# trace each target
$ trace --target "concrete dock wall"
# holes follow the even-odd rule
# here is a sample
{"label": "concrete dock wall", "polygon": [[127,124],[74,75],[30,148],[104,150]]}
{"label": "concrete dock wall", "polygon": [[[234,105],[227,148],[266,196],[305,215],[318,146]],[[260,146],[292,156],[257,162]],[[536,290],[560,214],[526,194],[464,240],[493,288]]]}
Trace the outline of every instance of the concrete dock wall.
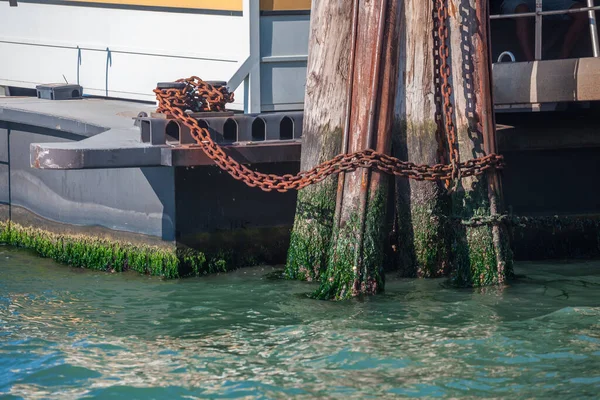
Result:
{"label": "concrete dock wall", "polygon": [[[88,238],[96,238],[176,249],[191,249],[204,253],[208,260],[227,260],[228,268],[264,262],[284,263],[295,209],[296,193],[264,192],[238,181],[211,163],[194,164],[195,156],[202,153],[200,149],[173,147],[167,144],[157,145],[142,142],[140,129],[134,122],[134,118],[140,111],[151,112],[137,103],[98,100],[58,101],[35,99],[3,98],[0,110],[0,222],[10,220],[16,224],[62,235],[84,235]],[[262,172],[276,174],[296,174],[299,169],[299,144],[290,139],[287,143],[262,152],[254,146],[237,146],[238,157]],[[178,154],[172,155],[179,150],[189,152],[182,164]],[[214,267],[207,261],[209,270]]]}
{"label": "concrete dock wall", "polygon": [[[22,208],[51,221],[80,226],[100,226],[113,230],[129,232],[152,236],[171,242],[175,240],[175,203],[174,168],[159,167],[145,168],[51,171],[30,168],[30,147],[32,143],[44,142],[49,143],[82,140],[83,136],[50,129],[21,124],[3,123],[0,129],[0,160],[7,164],[0,164],[0,201],[8,204],[10,195],[11,206]],[[8,176],[10,168],[10,188],[8,184]],[[7,158],[10,148],[10,160]]]}

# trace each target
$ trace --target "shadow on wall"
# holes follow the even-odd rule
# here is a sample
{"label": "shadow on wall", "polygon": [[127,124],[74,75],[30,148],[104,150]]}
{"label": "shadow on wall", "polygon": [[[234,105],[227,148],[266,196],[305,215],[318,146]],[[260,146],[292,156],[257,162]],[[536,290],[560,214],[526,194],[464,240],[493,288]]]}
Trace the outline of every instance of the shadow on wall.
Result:
{"label": "shadow on wall", "polygon": [[[141,171],[151,187],[163,208],[162,219],[162,233],[161,238],[165,241],[176,241],[175,228],[175,220],[176,216],[175,203],[175,188],[174,184],[165,184],[165,178],[164,169],[150,168],[142,168]],[[175,176],[175,168],[169,168],[169,175],[172,182],[174,182]],[[143,202],[144,198],[140,197],[139,201]]]}

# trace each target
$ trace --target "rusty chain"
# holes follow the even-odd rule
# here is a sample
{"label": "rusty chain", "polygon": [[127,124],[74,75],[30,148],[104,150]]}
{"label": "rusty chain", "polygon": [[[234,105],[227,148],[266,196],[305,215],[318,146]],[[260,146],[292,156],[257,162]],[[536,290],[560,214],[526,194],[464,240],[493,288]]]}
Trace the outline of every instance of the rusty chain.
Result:
{"label": "rusty chain", "polygon": [[[435,112],[436,132],[436,139],[438,143],[437,156],[437,161],[445,165],[447,152],[444,148],[448,143],[444,143],[445,138],[444,136],[445,130],[443,122],[443,106],[442,85],[440,48],[445,45],[441,43],[438,31],[439,25],[437,16],[439,7],[437,0],[433,1],[432,19],[434,22],[434,28],[432,28],[434,61],[434,103],[436,108]],[[451,183],[449,179],[445,183],[446,187],[450,187]]]}
{"label": "rusty chain", "polygon": [[158,89],[154,91],[159,99],[159,104],[157,112],[168,114],[169,110],[169,106],[184,109],[188,109],[193,112],[225,111],[225,104],[230,103],[234,101],[234,94],[229,92],[226,87],[215,87],[206,83],[196,76],[193,76],[189,78],[176,80],[176,83],[181,83],[182,89],[174,88]]}
{"label": "rusty chain", "polygon": [[[232,103],[235,97],[224,87],[215,87],[195,76],[177,81],[181,87],[161,88],[154,89],[159,105],[157,111],[162,113],[188,127],[197,144],[216,165],[227,172],[235,179],[243,182],[250,187],[257,187],[264,191],[286,192],[290,190],[299,190],[324,180],[335,173],[355,171],[360,168],[370,168],[379,172],[420,181],[445,181],[447,186],[463,177],[478,176],[493,168],[500,170],[503,166],[503,156],[495,154],[491,154],[461,163],[459,156],[456,129],[453,122],[452,88],[449,81],[451,70],[448,63],[449,51],[446,43],[448,39],[447,19],[448,13],[444,0],[435,0],[434,15],[435,26],[434,39],[437,54],[435,67],[436,85],[436,121],[438,121],[438,139],[440,163],[432,166],[426,165],[419,165],[368,149],[350,154],[341,154],[309,170],[293,175],[277,175],[260,173],[252,170],[236,161],[226,154],[222,148],[213,141],[208,130],[200,125],[197,119],[185,112],[224,111],[226,103]],[[445,115],[445,129],[450,162],[445,162],[443,132],[443,115]]]}
{"label": "rusty chain", "polygon": [[[434,11],[434,27],[434,31],[437,35],[436,45],[434,45],[434,51],[436,51],[437,66],[440,70],[436,72],[436,77],[442,80],[437,82],[436,86],[440,87],[439,90],[443,99],[443,115],[445,116],[445,126],[449,157],[449,161],[452,166],[452,179],[460,179],[461,171],[459,167],[460,163],[456,128],[453,121],[454,115],[454,107],[452,103],[452,87],[450,83],[451,69],[448,63],[449,57],[449,49],[447,43],[449,39],[448,22],[448,11],[445,0],[435,0]],[[437,116],[442,119],[442,115]],[[438,98],[438,101],[442,100]]]}

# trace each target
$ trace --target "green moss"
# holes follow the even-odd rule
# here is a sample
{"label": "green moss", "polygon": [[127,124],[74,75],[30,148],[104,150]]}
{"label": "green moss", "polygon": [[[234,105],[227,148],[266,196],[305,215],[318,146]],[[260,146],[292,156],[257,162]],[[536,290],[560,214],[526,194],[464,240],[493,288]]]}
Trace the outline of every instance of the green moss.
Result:
{"label": "green moss", "polygon": [[360,272],[355,262],[355,254],[357,250],[359,226],[359,221],[357,212],[353,212],[348,220],[342,223],[340,227],[334,231],[332,235],[334,239],[331,243],[328,263],[323,275],[320,286],[313,295],[314,298],[326,300],[341,300],[350,298],[356,295],[360,288]]}
{"label": "green moss", "polygon": [[387,218],[387,185],[383,185],[369,201],[367,207],[364,241],[362,252],[362,261],[361,294],[375,294],[384,291],[384,273],[386,260],[385,247],[388,229]]}
{"label": "green moss", "polygon": [[335,209],[336,180],[329,178],[320,184],[302,190],[298,195],[296,215],[294,226],[291,235],[285,271],[285,276],[289,279],[303,280],[308,281],[319,280],[322,273],[325,269],[327,264],[327,253],[332,235]]}
{"label": "green moss", "polygon": [[[342,300],[358,296],[375,294],[384,290],[384,245],[386,237],[385,223],[386,205],[386,190],[381,189],[371,198],[367,207],[363,248],[358,250],[360,227],[360,222],[358,210],[351,212],[349,218],[334,232],[329,255],[328,266],[321,280],[319,289],[312,296],[318,299],[329,300]],[[361,265],[356,265],[356,251],[361,251]]]}
{"label": "green moss", "polygon": [[143,274],[165,277],[169,279],[192,275],[199,275],[205,273],[207,264],[204,254],[193,250],[182,251],[154,246],[136,245],[129,243],[92,237],[83,235],[71,235],[54,233],[31,227],[24,227],[15,223],[0,222],[0,243],[31,249],[39,255],[71,266],[103,271],[113,271],[118,272],[133,270]]}
{"label": "green moss", "polygon": [[[183,267],[190,275],[197,276],[201,274],[206,264],[206,258],[204,254],[195,250],[187,248],[181,248],[177,250],[178,259],[181,263]],[[173,261],[177,261],[177,257],[176,259]]]}
{"label": "green moss", "polygon": [[[508,236],[504,232],[501,236],[505,242],[500,244],[499,250],[504,254],[497,254],[493,234],[492,227],[487,225],[483,226],[467,227],[457,224],[453,237],[454,270],[452,274],[452,283],[461,287],[478,287],[498,284],[504,282],[513,275],[512,268],[512,255],[508,241]],[[478,180],[474,180],[470,190],[459,190],[453,194],[453,215],[463,220],[467,220],[473,217],[490,215],[486,178],[481,176]],[[502,258],[507,261],[505,263],[499,262]]]}
{"label": "green moss", "polygon": [[[279,265],[285,263],[289,246],[290,228],[286,226],[242,228],[224,231],[198,233],[193,235],[181,236],[178,241],[187,248],[202,248],[206,264],[200,268],[202,274],[229,271],[248,266],[267,265]],[[194,268],[193,264],[190,268]]]}
{"label": "green moss", "polygon": [[208,262],[208,273],[226,272],[228,270],[235,269],[234,255],[232,251],[224,251],[222,250],[210,255],[211,256]]}
{"label": "green moss", "polygon": [[[336,174],[321,182],[310,186],[298,192],[295,222],[292,230],[288,249],[285,276],[288,279],[311,281],[319,280],[326,267],[329,245],[332,236],[338,179]],[[331,127],[327,125],[318,127],[316,132],[305,132],[305,147],[302,158],[302,167],[307,169],[331,159],[340,153],[343,131],[341,127]]]}
{"label": "green moss", "polygon": [[[397,236],[396,263],[401,276],[429,278],[444,276],[449,272],[449,228],[447,223],[450,207],[449,197],[438,182],[422,182],[400,178],[396,178],[396,218]],[[434,120],[418,121],[405,119],[395,122],[393,135],[394,145],[394,156],[419,164],[430,164],[438,163],[438,144],[436,138],[437,125]]]}
{"label": "green moss", "polygon": [[411,204],[411,220],[412,226],[414,254],[416,269],[416,276],[423,278],[433,278],[443,276],[447,274],[449,267],[448,234],[447,219],[441,205],[442,197],[424,200],[417,204]]}

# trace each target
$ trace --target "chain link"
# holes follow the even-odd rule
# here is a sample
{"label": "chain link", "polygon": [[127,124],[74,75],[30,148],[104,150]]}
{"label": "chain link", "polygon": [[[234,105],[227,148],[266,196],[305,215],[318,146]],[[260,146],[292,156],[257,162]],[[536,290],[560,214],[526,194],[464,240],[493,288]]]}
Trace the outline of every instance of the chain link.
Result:
{"label": "chain link", "polygon": [[[439,5],[437,0],[433,1],[432,19],[434,22],[434,26],[432,30],[434,55],[434,86],[435,90],[434,95],[434,103],[436,108],[435,112],[436,132],[436,138],[438,143],[437,158],[438,162],[446,165],[446,154],[447,154],[444,134],[445,132],[443,117],[443,103],[442,88],[441,65],[441,53],[440,49],[445,45],[441,42],[439,32],[438,34],[439,24],[438,13]],[[451,180],[446,180],[445,184],[448,189],[451,184]]]}
{"label": "chain link", "polygon": [[[233,94],[224,87],[215,87],[195,76],[177,81],[186,84],[181,88],[154,89],[159,105],[157,111],[177,120],[188,128],[198,145],[215,164],[227,172],[235,179],[243,182],[250,187],[257,187],[264,191],[286,192],[292,190],[299,190],[324,180],[335,173],[355,171],[360,168],[370,168],[378,172],[420,181],[444,181],[449,188],[452,181],[458,181],[461,177],[478,176],[493,168],[502,169],[504,164],[502,155],[491,154],[464,162],[460,161],[458,149],[456,129],[453,122],[454,108],[451,101],[452,89],[450,82],[451,69],[448,63],[449,53],[447,44],[448,36],[447,22],[448,11],[444,0],[434,0],[434,45],[436,50],[435,65],[436,91],[436,115],[439,164],[431,166],[412,163],[369,149],[349,154],[341,154],[307,171],[301,172],[296,175],[277,175],[261,173],[250,169],[231,158],[211,138],[208,129],[201,127],[197,120],[186,112],[224,111],[226,103],[234,102]],[[449,162],[446,163],[443,133],[444,129],[444,115]]]}
{"label": "chain link", "polygon": [[453,90],[450,82],[451,72],[451,68],[448,63],[449,57],[449,48],[447,44],[449,40],[449,33],[447,24],[448,16],[448,9],[446,5],[446,0],[435,0],[434,12],[437,11],[437,17],[434,17],[435,31],[437,31],[437,57],[439,60],[439,68],[438,79],[441,79],[441,92],[443,99],[443,105],[445,120],[446,136],[448,144],[449,160],[452,167],[452,179],[460,179],[461,171],[459,167],[460,163],[460,157],[458,149],[458,144],[456,128],[453,121],[454,117],[454,107],[452,103],[452,94]]}
{"label": "chain link", "polygon": [[176,80],[176,83],[184,83],[185,87],[182,89],[171,88],[163,89],[155,89],[154,91],[159,101],[157,112],[168,114],[169,108],[167,105],[185,110],[188,109],[193,112],[210,112],[225,111],[225,105],[234,101],[234,94],[229,92],[226,87],[215,87],[205,82],[195,75],[189,78]]}

